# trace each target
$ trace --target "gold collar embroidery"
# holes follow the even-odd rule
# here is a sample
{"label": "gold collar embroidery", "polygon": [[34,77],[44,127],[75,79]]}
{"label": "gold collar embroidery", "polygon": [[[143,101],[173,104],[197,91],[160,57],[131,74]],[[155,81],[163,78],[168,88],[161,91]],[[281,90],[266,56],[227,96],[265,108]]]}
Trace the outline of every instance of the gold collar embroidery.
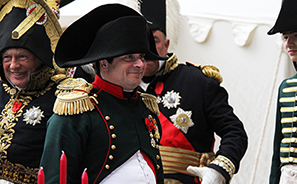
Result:
{"label": "gold collar embroidery", "polygon": [[18,118],[23,114],[23,110],[33,99],[37,98],[45,93],[50,90],[54,83],[50,81],[50,77],[54,75],[54,70],[46,66],[44,68],[36,72],[32,73],[31,77],[31,81],[29,86],[27,90],[16,91],[18,90],[10,87],[7,83],[3,83],[4,90],[9,94],[11,98],[5,106],[1,113],[0,118],[0,138],[1,142],[0,147],[0,158],[7,158],[7,149],[11,146],[11,141],[16,130],[13,129],[18,121]]}

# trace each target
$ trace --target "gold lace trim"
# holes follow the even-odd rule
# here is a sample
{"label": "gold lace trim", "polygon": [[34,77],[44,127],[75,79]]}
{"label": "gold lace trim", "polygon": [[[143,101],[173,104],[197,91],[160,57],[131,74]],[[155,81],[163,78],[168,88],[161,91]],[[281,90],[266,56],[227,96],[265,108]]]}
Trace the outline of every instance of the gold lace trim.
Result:
{"label": "gold lace trim", "polygon": [[[5,0],[1,0],[0,3],[0,7],[4,6],[3,7],[0,13],[0,23],[4,17],[11,12],[14,7],[20,8],[27,9],[32,5],[37,4],[40,6],[42,13],[43,11],[47,13],[48,18],[44,25],[45,29],[47,35],[51,41],[51,48],[53,52],[54,52],[59,39],[62,33],[62,29],[60,24],[55,14],[44,0],[9,0],[11,1]],[[19,33],[23,34],[29,30],[34,24],[34,22],[38,21],[38,19],[33,21],[31,21],[28,19],[34,15],[31,15],[24,19],[22,24],[26,24],[22,28],[18,30]],[[57,66],[53,58],[53,64],[56,70],[56,71],[65,73],[65,69],[61,68]],[[22,35],[18,35],[19,37]]]}
{"label": "gold lace trim", "polygon": [[235,172],[235,167],[233,163],[226,157],[221,155],[218,156],[214,159],[216,160],[214,160],[210,163],[213,164],[217,165],[221,167],[228,173],[230,177],[230,182]]}
{"label": "gold lace trim", "polygon": [[[5,106],[1,113],[0,118],[0,138],[1,142],[0,147],[0,158],[7,158],[7,149],[11,146],[11,141],[15,132],[14,128],[19,117],[23,114],[23,110],[33,99],[37,98],[42,95],[49,91],[54,84],[54,82],[50,82],[50,77],[49,77],[52,73],[53,69],[48,68],[50,67],[45,67],[44,70],[39,71],[34,74],[35,77],[31,76],[32,80],[30,83],[29,89],[37,89],[43,86],[44,87],[44,89],[38,91],[26,90],[17,91],[17,89],[10,87],[7,83],[3,83],[4,90],[9,94],[11,98]],[[38,81],[40,86],[36,86]],[[45,86],[46,83],[48,83],[46,87]]]}
{"label": "gold lace trim", "polygon": [[[49,83],[51,80],[51,78],[55,73],[54,69],[51,68],[45,65],[43,68],[37,71],[32,73],[31,76],[30,83],[27,89],[21,92],[24,93],[26,95],[35,95],[41,91],[48,91],[50,88],[54,83],[52,81],[50,86]],[[43,92],[42,95],[44,94]],[[35,96],[38,97],[40,96]]]}
{"label": "gold lace trim", "polygon": [[[4,18],[6,14],[10,13],[14,7],[22,8],[27,9],[32,5],[34,4],[38,4],[42,6],[42,8],[47,14],[50,18],[47,20],[44,26],[45,26],[46,32],[48,36],[51,40],[52,46],[52,50],[54,51],[59,38],[62,33],[62,29],[59,23],[57,18],[48,5],[44,1],[40,0],[12,0],[6,3],[6,1],[5,0],[2,4],[2,1],[0,6],[2,6],[5,4],[0,14],[0,22]],[[27,27],[24,27],[24,29],[27,29]],[[26,25],[29,26],[31,25]]]}
{"label": "gold lace trim", "polygon": [[210,164],[212,160],[214,160],[215,156],[214,152],[202,153],[197,152],[178,148],[163,146],[159,146],[161,158],[162,160],[164,172],[165,174],[180,173],[195,176],[186,171],[186,169],[189,165],[193,166],[202,167],[206,166]]}
{"label": "gold lace trim", "polygon": [[33,184],[37,183],[38,169],[39,168],[32,168],[26,167],[20,164],[13,164],[10,162],[6,160],[0,160],[0,178],[17,184],[21,184],[28,183]]}

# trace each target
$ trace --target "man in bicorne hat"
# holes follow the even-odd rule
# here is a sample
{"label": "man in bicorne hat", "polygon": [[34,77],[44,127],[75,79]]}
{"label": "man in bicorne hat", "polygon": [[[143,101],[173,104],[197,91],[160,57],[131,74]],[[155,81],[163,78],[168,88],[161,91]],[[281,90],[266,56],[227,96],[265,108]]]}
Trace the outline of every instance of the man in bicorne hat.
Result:
{"label": "man in bicorne hat", "polygon": [[44,0],[28,0],[24,1],[16,0],[0,0],[0,53],[1,57],[0,78],[0,107],[1,111],[0,120],[0,143],[1,147],[0,152],[0,183],[37,183],[37,175],[44,143],[47,121],[53,113],[52,109],[56,98],[54,94],[56,87],[54,82],[50,79],[55,73],[53,65],[53,52],[62,31],[56,15],[51,9],[58,7],[57,1],[47,1],[55,6],[50,7]]}
{"label": "man in bicorne hat", "polygon": [[95,80],[92,84],[88,83],[76,88],[72,92],[59,94],[54,107],[54,114],[48,122],[44,151],[41,162],[45,175],[45,183],[58,183],[60,175],[60,157],[63,150],[67,159],[67,183],[81,183],[81,176],[85,168],[88,175],[89,183],[99,183],[160,184],[164,182],[162,165],[158,148],[161,134],[161,129],[157,115],[159,111],[154,96],[140,93],[136,89],[142,79],[147,60],[166,59],[158,56],[152,34],[146,21],[141,14],[129,7],[121,4],[107,4],[98,7],[88,13],[69,26],[62,35],[55,51],[55,61],[59,67],[69,67],[82,65],[95,62],[97,73]]}
{"label": "man in bicorne hat", "polygon": [[[269,184],[297,184],[297,120],[296,105],[297,97],[296,99],[297,74],[292,77],[284,80],[279,87],[277,107],[275,131],[273,149],[273,153],[270,177]],[[283,34],[284,46],[289,56],[296,70],[297,54],[297,1],[295,0],[283,0],[279,14],[274,26],[269,30],[268,35],[279,33]]]}
{"label": "man in bicorne hat", "polygon": [[[160,152],[164,170],[165,183],[172,184],[189,184],[200,183],[198,176],[202,179],[202,184],[222,184],[229,183],[233,175],[238,172],[240,163],[247,149],[247,136],[242,123],[234,113],[232,108],[228,103],[228,95],[225,89],[220,86],[221,77],[216,68],[212,66],[197,67],[190,63],[180,64],[177,57],[174,53],[168,53],[169,41],[166,36],[166,0],[143,0],[141,11],[151,24],[150,24],[155,40],[157,50],[160,56],[168,56],[170,59],[164,60],[147,61],[147,65],[142,83],[140,85],[141,90],[153,95],[157,96],[160,113],[159,117],[162,128],[162,134]],[[214,132],[221,137],[221,143],[219,149],[216,153],[213,152],[214,138]],[[171,9],[170,4],[167,5]]]}

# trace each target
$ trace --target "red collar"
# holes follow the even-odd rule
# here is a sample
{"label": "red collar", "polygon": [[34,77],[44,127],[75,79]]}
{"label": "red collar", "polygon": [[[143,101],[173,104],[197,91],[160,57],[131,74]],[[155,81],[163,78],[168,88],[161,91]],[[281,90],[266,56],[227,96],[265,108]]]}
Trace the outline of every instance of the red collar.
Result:
{"label": "red collar", "polygon": [[123,91],[122,87],[111,83],[103,79],[97,75],[96,74],[94,82],[92,84],[95,88],[105,91],[119,98],[124,98]]}

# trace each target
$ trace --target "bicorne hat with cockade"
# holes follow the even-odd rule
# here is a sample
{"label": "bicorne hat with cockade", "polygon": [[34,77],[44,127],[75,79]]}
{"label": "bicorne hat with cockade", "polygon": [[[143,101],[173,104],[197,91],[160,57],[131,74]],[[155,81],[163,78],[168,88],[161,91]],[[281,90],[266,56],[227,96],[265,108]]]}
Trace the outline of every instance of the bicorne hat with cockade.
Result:
{"label": "bicorne hat with cockade", "polygon": [[[44,0],[0,0],[0,53],[6,49],[11,48],[22,48],[26,49],[30,51],[44,63],[53,69],[53,54],[57,43],[59,38],[62,33],[62,30],[57,18],[57,9],[53,9],[54,6],[50,7]],[[57,0],[55,5],[58,5]]]}
{"label": "bicorne hat with cockade", "polygon": [[146,59],[154,60],[165,59],[159,56],[156,50],[153,35],[144,17],[139,13],[130,7],[120,4],[106,4],[98,7],[88,13],[76,21],[67,28],[59,39],[55,52],[55,60],[58,66],[63,67],[69,67],[87,64],[88,63],[92,63],[103,59],[112,58],[127,54],[137,53],[141,53],[145,54]]}
{"label": "bicorne hat with cockade", "polygon": [[282,33],[286,31],[297,31],[297,20],[296,22],[297,16],[297,1],[295,0],[283,0],[282,3],[282,5],[277,19],[274,26],[269,30],[267,34],[270,35],[277,33]]}

